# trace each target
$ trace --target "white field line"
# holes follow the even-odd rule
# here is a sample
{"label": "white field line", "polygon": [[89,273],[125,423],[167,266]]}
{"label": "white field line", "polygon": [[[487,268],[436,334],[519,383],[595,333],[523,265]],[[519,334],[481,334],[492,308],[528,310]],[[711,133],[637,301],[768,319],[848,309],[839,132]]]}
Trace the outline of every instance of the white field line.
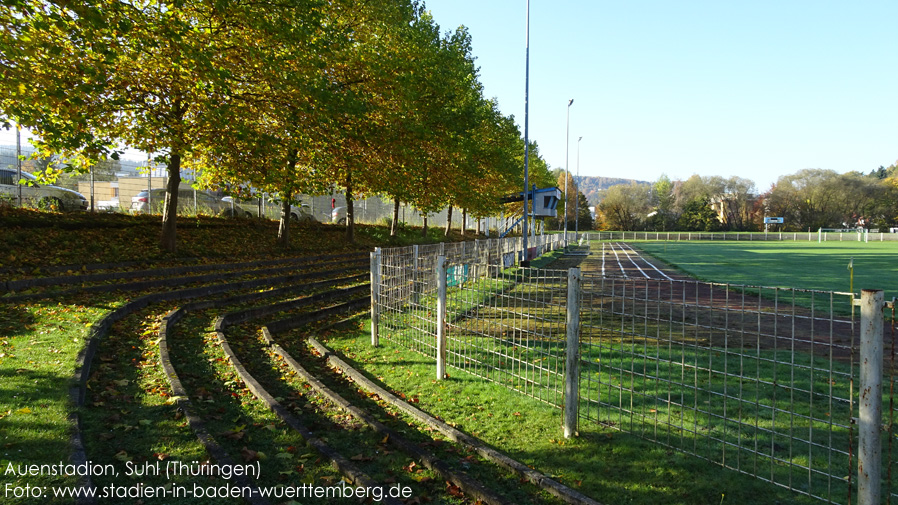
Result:
{"label": "white field line", "polygon": [[[650,277],[632,258],[629,251],[623,249],[625,244],[621,244],[621,251],[626,254],[627,258],[633,266],[637,268],[638,271],[642,274],[645,279],[650,279]],[[639,255],[634,249],[630,248],[631,251],[636,254],[637,258]]]}
{"label": "white field line", "polygon": [[[845,324],[849,325],[853,323],[851,320],[840,319],[820,317],[814,317],[796,314],[769,313],[769,315],[786,319],[799,319],[819,321]],[[642,257],[640,253],[627,244],[624,244],[635,254],[668,280],[674,280],[643,257]],[[645,276],[645,272],[637,266],[637,267]],[[629,257],[629,251],[628,253],[628,259]]]}
{"label": "white field line", "polygon": [[634,249],[628,244],[625,244],[630,250],[637,254],[637,256],[650,266],[667,280],[674,280],[664,272],[659,269],[653,264],[646,259],[646,258],[641,256],[641,254]]}
{"label": "white field line", "polygon": [[614,254],[616,258],[616,260],[624,278],[628,278],[628,277],[619,257],[618,253],[612,242],[611,245],[611,249]]}
{"label": "white field line", "polygon": [[603,253],[602,255],[601,272],[603,278],[605,275],[605,256],[606,252],[605,251],[606,247],[606,243],[602,242],[602,251]]}

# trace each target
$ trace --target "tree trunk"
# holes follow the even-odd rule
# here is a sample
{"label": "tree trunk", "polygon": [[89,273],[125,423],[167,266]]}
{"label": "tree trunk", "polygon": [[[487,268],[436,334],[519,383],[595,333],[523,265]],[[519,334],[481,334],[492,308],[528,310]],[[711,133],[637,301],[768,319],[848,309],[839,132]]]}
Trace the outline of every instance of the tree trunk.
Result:
{"label": "tree trunk", "polygon": [[424,215],[423,218],[422,237],[425,238],[427,237],[427,233],[428,221],[427,215]]}
{"label": "tree trunk", "polygon": [[168,181],[166,187],[166,192],[163,211],[163,224],[160,245],[163,250],[173,253],[177,251],[176,234],[176,222],[178,203],[178,191],[180,184],[180,171],[181,157],[179,153],[172,153],[168,165]]}
{"label": "tree trunk", "polygon": [[447,218],[447,222],[444,234],[447,238],[449,234],[451,229],[451,223],[453,207],[451,205],[448,207]]}
{"label": "tree trunk", "polygon": [[464,237],[466,232],[467,216],[467,211],[464,207],[463,209],[462,218],[461,233],[462,237]]}
{"label": "tree trunk", "polygon": [[279,225],[278,229],[277,244],[281,247],[288,248],[290,244],[289,235],[289,230],[291,205],[292,193],[287,192],[283,195],[283,199],[281,202],[281,207]]}
{"label": "tree trunk", "polygon": [[352,172],[350,168],[347,172],[346,181],[346,190],[345,194],[346,204],[346,241],[351,244],[354,243],[354,212],[352,178]]}
{"label": "tree trunk", "polygon": [[398,226],[400,205],[400,201],[398,198],[394,198],[394,204],[393,213],[391,226],[390,237],[396,237],[398,233]]}
{"label": "tree trunk", "polygon": [[281,247],[286,249],[290,247],[289,232],[289,227],[291,215],[291,206],[293,190],[293,175],[298,159],[298,150],[294,149],[289,153],[288,162],[288,174],[284,183],[285,191],[282,196],[280,217],[277,240],[277,244]]}

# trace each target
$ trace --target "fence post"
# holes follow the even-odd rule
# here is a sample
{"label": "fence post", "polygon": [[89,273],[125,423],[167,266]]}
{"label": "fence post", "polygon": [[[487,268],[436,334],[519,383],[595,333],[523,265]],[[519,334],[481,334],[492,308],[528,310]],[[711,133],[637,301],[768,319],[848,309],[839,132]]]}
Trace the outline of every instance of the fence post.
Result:
{"label": "fence post", "polygon": [[568,285],[566,331],[566,351],[564,399],[564,419],[563,423],[564,437],[569,438],[577,434],[579,398],[579,372],[580,288],[581,273],[579,268],[570,268],[568,272]]}
{"label": "fence post", "polygon": [[882,290],[865,290],[861,292],[860,381],[858,461],[858,504],[863,505],[880,505],[881,485],[881,446],[882,398],[883,328],[883,317],[882,312],[884,296]]}
{"label": "fence post", "polygon": [[379,289],[381,277],[380,267],[381,249],[377,248],[370,254],[371,270],[370,274],[371,318],[371,344],[374,348],[379,346],[379,312],[378,308],[379,298]]}
{"label": "fence post", "polygon": [[437,258],[437,266],[436,270],[438,295],[437,304],[437,337],[436,370],[437,380],[445,379],[446,369],[447,348],[446,323],[447,293],[447,267],[448,263],[445,256],[441,255]]}

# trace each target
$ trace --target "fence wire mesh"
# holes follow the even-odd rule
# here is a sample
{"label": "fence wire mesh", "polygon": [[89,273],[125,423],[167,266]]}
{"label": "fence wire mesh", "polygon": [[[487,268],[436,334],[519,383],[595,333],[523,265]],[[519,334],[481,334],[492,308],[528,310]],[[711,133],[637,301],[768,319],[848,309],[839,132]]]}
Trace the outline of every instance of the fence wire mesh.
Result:
{"label": "fence wire mesh", "polygon": [[[580,288],[579,422],[632,433],[657,443],[829,503],[855,503],[857,498],[859,390],[859,318],[853,294],[793,289],[743,286],[663,279],[621,278],[614,268],[583,272]],[[493,240],[475,244],[383,250],[378,301],[381,335],[431,357],[436,358],[436,257],[446,256],[448,364],[555,406],[564,406],[567,291],[568,271],[506,267],[506,256],[519,253],[514,240]],[[885,333],[882,424],[882,503],[898,503],[898,486],[893,481],[898,454],[898,434],[895,429],[895,317]]]}
{"label": "fence wire mesh", "polygon": [[[514,265],[521,252],[521,238],[512,238],[480,240],[469,242],[435,244],[385,249],[380,252],[380,274],[378,279],[379,289],[375,302],[382,336],[430,357],[436,356],[436,264],[438,256],[444,256],[450,263],[449,291],[456,300],[467,289],[480,289],[464,287],[475,285],[482,279],[504,276],[502,269]],[[564,237],[558,234],[537,236],[530,239],[532,245],[540,254],[562,247]],[[448,309],[454,310],[465,302],[454,302]]]}
{"label": "fence wire mesh", "polygon": [[[563,400],[567,271],[524,268],[506,271],[500,266],[451,265],[448,276],[450,285],[447,295],[448,361],[450,365],[556,406],[562,406]],[[466,275],[469,268],[487,268],[486,274],[465,282],[459,282],[459,274]]]}
{"label": "fence wire mesh", "polygon": [[581,416],[584,420],[632,433],[658,443],[828,502],[847,503],[850,499],[857,462],[852,450],[857,442],[853,420],[857,415],[858,362],[855,350],[857,325],[850,294],[777,288],[765,288],[665,280],[636,280],[584,274],[581,315]]}

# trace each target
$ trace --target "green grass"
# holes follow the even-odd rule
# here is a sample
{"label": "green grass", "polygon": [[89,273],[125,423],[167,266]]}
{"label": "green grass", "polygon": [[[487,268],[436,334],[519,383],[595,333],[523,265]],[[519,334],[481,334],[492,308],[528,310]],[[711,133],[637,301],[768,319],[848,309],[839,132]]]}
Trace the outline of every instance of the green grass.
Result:
{"label": "green grass", "polygon": [[352,365],[364,370],[371,377],[404,396],[424,410],[487,442],[517,459],[600,501],[607,503],[664,504],[685,503],[814,503],[811,499],[763,482],[755,478],[722,468],[706,461],[598,424],[581,421],[579,437],[565,440],[562,435],[560,409],[507,388],[498,383],[488,382],[456,368],[450,368],[448,380],[435,381],[435,365],[432,359],[399,346],[382,337],[379,349],[370,347],[367,319],[361,319],[352,331],[333,332],[326,337],[327,345],[344,355]]}
{"label": "green grass", "polygon": [[[358,329],[332,334],[330,341],[375,377],[431,411],[540,470],[605,503],[778,503],[811,502],[783,489],[601,425],[584,423],[579,439],[563,440],[559,409],[451,367],[449,380],[436,382],[433,362],[385,341],[382,349],[370,349],[368,331]],[[0,471],[12,464],[57,464],[68,460],[71,426],[66,418],[72,408],[67,395],[76,356],[82,347],[90,324],[138,293],[111,295],[72,296],[52,301],[0,302]],[[125,216],[45,215],[22,211],[2,211],[3,242],[12,247],[0,254],[0,265],[38,276],[49,265],[77,265],[99,261],[154,260],[161,266],[200,256],[227,262],[271,257],[274,230],[272,223],[234,222],[202,218],[181,221],[181,253],[175,257],[155,250],[159,220]],[[150,353],[154,352],[152,334],[141,337],[140,325],[155,323],[138,317],[114,331],[94,364],[96,373],[85,410],[90,438],[88,456],[120,467],[123,459],[163,453],[180,459],[202,454],[196,441],[158,388],[161,378]],[[190,345],[210,354],[197,354],[196,370],[183,378],[204,383],[223,397],[202,406],[216,436],[243,425],[252,438],[251,448],[261,448],[271,459],[280,460],[279,455],[298,441],[281,430],[268,429],[277,421],[241,388],[234,389],[233,376],[213,342],[205,340],[207,321],[199,320]],[[334,226],[294,228],[295,251],[306,254],[360,249],[341,242],[342,233]],[[409,244],[419,228],[392,242],[383,228],[361,227],[357,236],[362,246]],[[71,485],[67,480],[46,476],[21,478],[0,474],[0,484]],[[852,251],[832,267],[847,279],[847,259],[853,255],[858,276],[872,258]],[[753,244],[754,256],[773,256],[767,246],[802,246],[796,250],[813,251],[819,244]],[[827,244],[821,246],[858,248],[870,252],[881,244]],[[330,475],[312,464],[305,460],[308,475],[319,479]],[[294,466],[303,463],[307,450],[291,453]],[[887,280],[890,269],[870,274],[872,280]],[[237,454],[245,443],[241,440],[229,443]],[[887,248],[879,252],[884,262],[895,250]],[[133,397],[126,406],[117,403],[121,395]],[[708,255],[702,261],[712,266],[718,260]],[[130,367],[132,358],[141,364],[153,366]],[[703,248],[730,244],[700,243]],[[856,277],[855,290],[866,287]],[[277,476],[274,466],[266,475]],[[229,390],[238,396],[224,396]]]}
{"label": "green grass", "polygon": [[[797,489],[825,496],[831,491],[835,497],[847,495],[847,483],[839,479],[847,473],[848,462],[843,455],[827,450],[826,445],[847,454],[850,443],[849,429],[851,413],[847,399],[851,396],[850,368],[847,364],[829,363],[825,358],[763,350],[733,352],[676,345],[671,349],[652,345],[609,342],[593,342],[582,348],[581,383],[581,413],[592,422],[613,426],[703,458],[783,483],[792,482]],[[889,451],[884,439],[882,451]],[[888,414],[884,414],[883,422],[888,423]]]}
{"label": "green grass", "polygon": [[[808,493],[838,501],[847,498],[849,486],[842,477],[855,474],[843,453],[830,453],[825,445],[847,454],[850,445],[848,401],[830,401],[828,397],[849,398],[849,366],[792,350],[738,350],[709,348],[710,342],[692,341],[684,335],[670,336],[678,342],[670,349],[637,335],[615,334],[621,323],[611,316],[595,322],[590,314],[580,315],[592,325],[607,323],[602,336],[581,348],[581,414],[582,440],[564,442],[577,445],[590,438],[592,431],[614,436],[607,428],[621,429],[629,434],[616,433],[637,447],[646,442],[633,440],[637,435],[655,441],[662,447],[696,455],[676,468],[676,474],[699,472],[690,466],[699,461],[725,466]],[[550,405],[559,406],[560,394],[553,395],[552,370],[562,369],[564,335],[524,342],[504,333],[489,305],[454,321],[449,352],[464,347],[464,358],[450,357],[451,364],[460,366],[501,388],[490,396],[497,399],[515,391],[529,393]],[[733,273],[734,266],[764,269],[727,248],[708,252],[708,247],[722,244],[639,243],[668,250],[683,245],[677,260],[710,268],[709,280],[740,283],[736,276],[744,274],[744,284],[766,284],[755,271]],[[822,263],[818,258],[794,257],[806,251],[808,244],[763,244],[765,251],[752,250],[746,257],[762,255],[768,261],[774,255],[790,256],[766,281],[776,286],[789,272],[808,277]],[[400,317],[393,316],[396,330],[388,338],[424,353],[415,364],[432,362],[433,349],[403,325]],[[545,307],[517,301],[520,306],[503,308],[526,314],[527,325],[543,325]],[[398,389],[422,402],[424,397],[416,392],[428,383],[407,381],[413,377],[403,362]],[[489,300],[487,287],[471,283],[460,307],[464,309]],[[457,418],[485,399],[460,400],[467,390],[458,389],[448,401],[461,406],[449,413]],[[522,300],[540,300],[552,285],[530,286],[501,287],[503,291],[527,290]],[[774,485],[764,484],[770,488],[735,502],[772,503],[780,500]],[[789,292],[781,295],[793,303],[826,308],[828,304],[807,294]],[[572,468],[592,468],[593,476],[604,471],[585,454],[568,455]],[[539,441],[520,436],[510,451],[539,446]],[[866,251],[863,264],[891,249],[875,245],[879,255]],[[552,468],[553,462],[529,459],[540,469]],[[831,252],[855,244],[821,244]],[[540,382],[536,396],[528,388],[527,380]],[[489,432],[487,440],[501,440],[508,435]],[[623,497],[626,502],[641,490],[632,487]],[[644,475],[659,473],[645,462]],[[800,286],[806,289],[826,289],[826,284]],[[603,491],[593,487],[588,494],[600,498]],[[447,411],[437,390],[438,404],[434,408]],[[390,372],[378,377],[392,386]],[[588,444],[578,447],[587,453],[597,448]],[[717,479],[701,472],[695,480]],[[664,460],[653,446],[645,451]],[[395,359],[396,351],[387,350],[385,356]],[[463,372],[451,369],[450,374],[455,379]],[[554,470],[561,475],[570,474],[569,469]],[[539,411],[536,407],[527,407],[528,414]],[[710,494],[697,500],[707,504]],[[432,377],[432,371],[414,376]],[[820,258],[840,262],[824,254]],[[412,319],[427,319],[423,313]],[[797,245],[797,252],[787,252]]]}
{"label": "green grass", "polygon": [[848,292],[852,289],[848,264],[853,261],[854,273],[853,289],[856,294],[862,289],[885,289],[887,297],[898,295],[898,242],[859,242],[855,241],[835,242],[747,242],[743,241],[711,242],[678,242],[633,242],[634,246],[697,278],[708,281],[759,286],[784,287],[844,292]]}
{"label": "green grass", "polygon": [[108,295],[90,297],[81,295],[63,300],[45,300],[27,303],[3,303],[0,307],[0,470],[0,485],[24,486],[28,484],[66,486],[74,482],[63,477],[44,474],[38,479],[5,474],[9,464],[55,464],[67,461],[69,452],[69,437],[71,426],[67,418],[71,408],[68,392],[74,370],[76,356],[84,345],[88,327],[121,302]]}
{"label": "green grass", "polygon": [[[184,219],[179,220],[179,252],[174,255],[157,250],[156,242],[160,230],[158,217],[76,213],[47,213],[0,207],[0,243],[7,245],[0,253],[0,276],[3,280],[48,275],[48,266],[70,265],[70,273],[81,270],[81,266],[101,262],[138,262],[131,268],[164,267],[193,262],[200,258],[221,263],[364,250],[379,244],[385,232],[376,226],[358,226],[356,244],[346,244],[342,228],[326,224],[292,227],[292,250],[275,248],[276,222],[214,218]],[[22,477],[6,472],[8,465],[56,465],[69,462],[73,427],[68,417],[74,408],[69,395],[77,355],[84,346],[91,325],[128,300],[147,292],[73,295],[60,298],[12,302],[0,297],[0,494],[2,503],[32,503],[27,499],[18,500],[6,494],[6,486],[73,486],[74,480],[45,473]],[[84,415],[89,459],[121,469],[127,459],[141,462],[154,456],[205,460],[205,452],[158,388],[164,382],[155,363],[149,366],[156,351],[154,333],[142,335],[141,320],[126,320],[103,341],[93,365]],[[244,413],[267,426],[270,413]],[[420,230],[406,229],[404,240],[413,241]],[[100,475],[95,481],[103,485],[112,481]],[[235,414],[229,420],[231,427],[240,425]],[[308,451],[303,450],[294,456],[297,462]],[[268,450],[273,460],[280,452]],[[460,238],[455,230],[448,240]],[[433,229],[431,239],[438,239]],[[307,464],[310,474],[314,465]]]}

